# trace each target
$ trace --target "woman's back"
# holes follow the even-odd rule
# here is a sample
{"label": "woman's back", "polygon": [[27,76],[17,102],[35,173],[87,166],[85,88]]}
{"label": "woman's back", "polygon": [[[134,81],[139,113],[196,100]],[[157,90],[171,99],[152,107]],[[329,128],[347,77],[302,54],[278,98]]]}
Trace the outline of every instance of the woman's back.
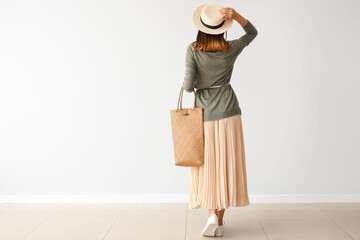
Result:
{"label": "woman's back", "polygon": [[[231,79],[234,64],[237,58],[244,48],[250,44],[257,35],[257,30],[249,20],[248,22],[243,28],[246,33],[238,39],[228,41],[230,44],[230,51],[209,51],[211,52],[199,51],[193,52],[194,43],[190,43],[187,47],[185,63],[186,70],[183,85],[185,91],[191,92],[196,88],[197,97],[196,101],[197,107],[201,107],[204,108],[204,121],[207,121],[219,119],[241,113],[237,98],[232,88],[229,84]],[[210,88],[215,86],[224,86],[222,87]]]}

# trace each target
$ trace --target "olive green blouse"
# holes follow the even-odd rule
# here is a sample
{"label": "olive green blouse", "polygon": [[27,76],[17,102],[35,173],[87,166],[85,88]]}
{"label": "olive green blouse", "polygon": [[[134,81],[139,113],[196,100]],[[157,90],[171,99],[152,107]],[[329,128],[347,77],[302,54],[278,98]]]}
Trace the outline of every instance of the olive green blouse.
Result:
{"label": "olive green blouse", "polygon": [[[241,114],[241,110],[239,106],[238,100],[230,84],[230,81],[235,61],[244,48],[249,45],[258,34],[257,30],[248,19],[247,24],[243,27],[245,34],[239,38],[228,41],[230,44],[230,50],[225,52],[221,51],[208,51],[210,52],[199,51],[193,52],[194,41],[187,46],[185,64],[185,77],[182,85],[185,91],[192,92],[196,89],[196,106],[199,107],[204,108],[203,114],[203,121],[207,121],[216,120],[232,116],[237,114]],[[220,87],[213,87],[215,86],[222,86]]]}

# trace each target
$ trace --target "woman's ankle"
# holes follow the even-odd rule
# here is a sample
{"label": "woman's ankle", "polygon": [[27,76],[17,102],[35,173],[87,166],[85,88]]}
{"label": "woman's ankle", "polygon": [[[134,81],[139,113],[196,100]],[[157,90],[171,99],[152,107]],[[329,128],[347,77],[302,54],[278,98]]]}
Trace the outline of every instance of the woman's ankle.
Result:
{"label": "woman's ankle", "polygon": [[209,216],[208,214],[209,218],[212,214],[217,214],[215,215],[219,216],[218,212],[215,210],[216,211],[210,210],[209,211]]}
{"label": "woman's ankle", "polygon": [[218,219],[218,225],[221,226],[223,225],[223,220],[222,219]]}

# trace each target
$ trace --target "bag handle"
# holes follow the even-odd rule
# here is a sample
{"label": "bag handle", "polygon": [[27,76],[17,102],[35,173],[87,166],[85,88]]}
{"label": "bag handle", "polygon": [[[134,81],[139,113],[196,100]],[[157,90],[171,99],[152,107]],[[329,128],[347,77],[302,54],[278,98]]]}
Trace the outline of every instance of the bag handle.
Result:
{"label": "bag handle", "polygon": [[[182,86],[180,90],[179,97],[178,99],[177,110],[179,109],[179,103],[180,105],[180,111],[182,108],[182,98],[184,89],[183,86]],[[194,91],[194,100],[193,109],[197,108],[196,107],[196,93],[194,89],[193,93]]]}

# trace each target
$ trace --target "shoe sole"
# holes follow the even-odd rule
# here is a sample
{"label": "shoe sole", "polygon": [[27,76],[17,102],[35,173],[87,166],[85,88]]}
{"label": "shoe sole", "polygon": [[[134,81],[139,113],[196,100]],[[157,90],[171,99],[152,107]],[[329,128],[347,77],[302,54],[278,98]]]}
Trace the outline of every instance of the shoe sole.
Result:
{"label": "shoe sole", "polygon": [[215,234],[216,237],[220,237],[224,235],[222,234]]}
{"label": "shoe sole", "polygon": [[218,226],[216,223],[211,223],[211,225],[210,223],[204,231],[203,231],[202,235],[205,236],[215,236],[215,232]]}

